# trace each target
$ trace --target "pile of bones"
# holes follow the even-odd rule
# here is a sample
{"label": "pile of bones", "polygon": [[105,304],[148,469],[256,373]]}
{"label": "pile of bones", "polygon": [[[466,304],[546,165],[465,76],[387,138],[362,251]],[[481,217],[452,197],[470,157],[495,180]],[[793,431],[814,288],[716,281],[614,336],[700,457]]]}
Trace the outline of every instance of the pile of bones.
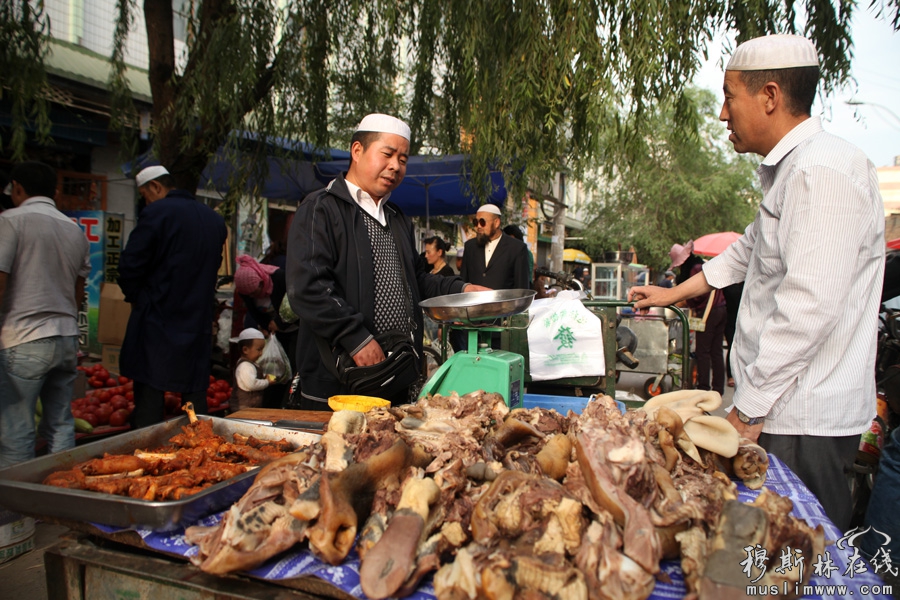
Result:
{"label": "pile of bones", "polygon": [[[361,588],[369,598],[401,597],[415,591],[423,577],[433,572],[437,598],[466,599],[554,598],[570,600],[604,598],[647,598],[654,588],[662,560],[680,558],[689,595],[714,599],[742,594],[748,579],[740,566],[742,547],[759,544],[773,557],[789,546],[811,557],[824,550],[824,533],[789,515],[793,502],[765,488],[752,504],[738,502],[734,477],[753,489],[762,488],[769,459],[763,449],[740,437],[727,420],[707,414],[722,403],[718,393],[688,390],[657,396],[640,409],[622,414],[610,397],[596,397],[579,416],[539,408],[509,410],[500,394],[483,393],[424,397],[415,404],[363,412],[337,411],[320,441],[265,466],[247,493],[212,527],[190,527],[185,534],[200,549],[194,560],[206,573],[223,574],[252,568],[303,541],[322,560],[339,565],[355,545],[361,560]],[[782,588],[782,575],[770,569],[757,584]]]}

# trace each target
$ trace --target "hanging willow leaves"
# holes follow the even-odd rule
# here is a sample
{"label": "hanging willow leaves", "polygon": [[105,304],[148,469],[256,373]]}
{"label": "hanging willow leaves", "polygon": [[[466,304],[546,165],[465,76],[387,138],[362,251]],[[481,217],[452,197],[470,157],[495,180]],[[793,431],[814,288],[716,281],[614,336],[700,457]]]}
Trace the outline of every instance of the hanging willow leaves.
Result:
{"label": "hanging willow leaves", "polygon": [[606,176],[597,181],[595,199],[585,212],[593,216],[584,234],[583,246],[591,255],[599,256],[605,251],[634,246],[642,262],[660,270],[668,267],[668,251],[673,240],[681,243],[708,233],[727,231],[742,232],[754,217],[761,194],[756,188],[755,159],[735,154],[729,142],[721,143],[720,124],[715,117],[717,101],[709,90],[688,89],[681,99],[681,107],[665,103],[647,119],[653,134],[642,140],[635,160],[625,151],[610,152]]}
{"label": "hanging willow leaves", "polygon": [[[819,48],[826,92],[848,81],[852,48],[850,21],[857,4],[851,0],[547,0],[186,0],[179,10],[188,19],[186,56],[175,56],[170,0],[147,0],[141,4],[148,30],[155,148],[160,161],[170,167],[181,187],[194,188],[206,163],[223,146],[242,171],[234,176],[248,182],[264,175],[266,154],[283,147],[278,138],[305,141],[318,148],[346,147],[355,125],[368,111],[391,112],[411,122],[414,151],[472,154],[473,191],[482,195],[489,165],[501,167],[518,198],[530,177],[549,177],[563,166],[577,177],[614,155],[638,159],[658,106],[684,110],[683,87],[694,75],[715,32],[728,28],[741,40],[766,33],[797,32],[810,36]],[[46,123],[47,104],[36,102],[43,79],[23,76],[40,72],[47,28],[38,11],[25,19],[21,0],[2,12],[5,39],[35,41],[4,48],[3,85],[16,90],[12,145],[19,148],[25,139],[15,133],[25,119]],[[118,0],[118,26],[113,55],[113,105],[120,127],[130,128],[135,112],[124,81],[123,45],[138,2]],[[889,25],[897,29],[900,0],[872,0]],[[18,64],[21,75],[5,79]],[[261,143],[247,143],[247,130]]]}

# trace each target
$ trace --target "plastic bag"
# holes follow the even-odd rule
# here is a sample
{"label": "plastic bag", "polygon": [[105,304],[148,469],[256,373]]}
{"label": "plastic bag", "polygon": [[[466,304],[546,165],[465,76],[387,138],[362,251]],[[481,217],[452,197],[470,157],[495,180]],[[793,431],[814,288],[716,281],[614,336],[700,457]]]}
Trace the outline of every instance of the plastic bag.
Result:
{"label": "plastic bag", "polygon": [[529,309],[530,323],[528,327],[529,369],[531,378],[536,381],[554,380],[562,378],[605,375],[605,359],[601,320],[582,304],[577,291],[564,291],[554,298],[535,300]]}
{"label": "plastic bag", "polygon": [[285,295],[279,308],[279,314],[283,322],[291,325],[299,320],[299,318],[293,310],[291,306],[287,295]]}
{"label": "plastic bag", "polygon": [[264,349],[259,361],[259,365],[265,376],[274,375],[275,379],[274,383],[290,383],[292,376],[292,372],[287,354],[275,335],[270,335]]}

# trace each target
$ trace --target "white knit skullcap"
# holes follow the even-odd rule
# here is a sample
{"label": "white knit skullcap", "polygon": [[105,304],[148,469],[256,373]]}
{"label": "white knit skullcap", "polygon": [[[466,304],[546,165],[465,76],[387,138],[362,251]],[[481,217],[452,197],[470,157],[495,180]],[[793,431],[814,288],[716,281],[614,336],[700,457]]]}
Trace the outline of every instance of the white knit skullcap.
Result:
{"label": "white knit skullcap", "polygon": [[739,45],[733,54],[725,70],[740,71],[754,71],[784,69],[819,65],[817,50],[811,41],[799,35],[778,34],[754,38]]}
{"label": "white knit skullcap", "polygon": [[238,337],[229,338],[230,343],[238,343],[242,341],[256,339],[265,339],[264,334],[257,329],[253,328],[247,328],[242,330]]}
{"label": "white knit skullcap", "polygon": [[500,210],[496,205],[490,204],[485,204],[478,208],[477,213],[488,213],[493,214],[499,216],[502,214]]}
{"label": "white knit skullcap", "polygon": [[169,173],[165,167],[161,166],[150,166],[142,170],[137,174],[136,179],[137,186],[140,187],[151,181]]}
{"label": "white knit skullcap", "polygon": [[410,128],[405,122],[395,117],[384,114],[373,113],[368,115],[362,119],[358,126],[356,131],[373,132],[395,134],[410,140]]}

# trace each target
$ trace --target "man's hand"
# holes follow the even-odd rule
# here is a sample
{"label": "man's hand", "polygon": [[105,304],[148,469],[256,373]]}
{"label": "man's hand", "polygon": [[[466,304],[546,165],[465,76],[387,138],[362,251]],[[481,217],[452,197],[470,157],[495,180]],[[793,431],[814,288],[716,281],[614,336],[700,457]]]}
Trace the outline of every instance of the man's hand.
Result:
{"label": "man's hand", "polygon": [[634,286],[629,289],[628,296],[628,300],[635,303],[634,309],[645,309],[651,307],[666,306],[675,303],[668,297],[672,295],[668,292],[675,288],[665,288],[657,286]]}
{"label": "man's hand", "polygon": [[385,360],[386,358],[380,345],[373,339],[352,357],[357,366],[363,367],[375,365]]}
{"label": "man's hand", "polygon": [[268,325],[268,329],[269,333],[275,333],[279,331],[277,324],[273,318],[269,323]]}
{"label": "man's hand", "polygon": [[713,290],[706,280],[705,275],[702,270],[686,281],[671,288],[664,288],[657,286],[635,286],[629,289],[628,297],[629,301],[635,302],[634,308],[638,310],[653,307],[664,307],[675,304],[687,299],[696,297]]}
{"label": "man's hand", "polygon": [[760,423],[755,425],[749,425],[741,422],[737,415],[737,410],[735,406],[726,416],[726,420],[733,425],[738,432],[740,436],[746,438],[755,443],[756,443],[764,425],[764,423]]}
{"label": "man's hand", "polygon": [[495,291],[491,288],[490,288],[470,283],[465,285],[462,291],[465,293],[474,292],[478,292]]}

